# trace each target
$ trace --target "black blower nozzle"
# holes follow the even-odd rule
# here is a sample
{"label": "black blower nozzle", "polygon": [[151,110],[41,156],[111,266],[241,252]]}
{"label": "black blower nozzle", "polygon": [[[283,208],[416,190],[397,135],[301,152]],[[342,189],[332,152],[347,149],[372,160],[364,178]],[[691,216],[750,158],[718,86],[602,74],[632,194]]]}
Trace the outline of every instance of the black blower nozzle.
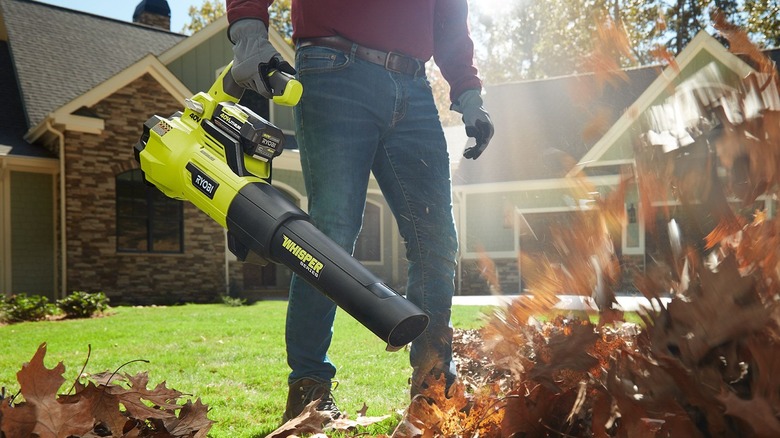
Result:
{"label": "black blower nozzle", "polygon": [[389,287],[314,226],[305,213],[268,184],[255,183],[244,186],[233,200],[227,213],[227,228],[233,244],[249,245],[241,249],[235,248],[239,254],[250,250],[269,260],[288,266],[297,274],[314,286],[388,344],[388,350],[395,350],[411,342],[425,330],[429,319],[425,313]]}

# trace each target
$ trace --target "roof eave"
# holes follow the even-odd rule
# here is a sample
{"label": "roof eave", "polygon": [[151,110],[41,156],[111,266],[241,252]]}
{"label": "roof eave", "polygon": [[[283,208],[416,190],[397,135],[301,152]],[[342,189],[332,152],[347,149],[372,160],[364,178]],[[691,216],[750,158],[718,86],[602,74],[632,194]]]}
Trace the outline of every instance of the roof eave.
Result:
{"label": "roof eave", "polygon": [[37,173],[45,172],[43,173],[56,174],[59,170],[59,159],[46,157],[37,157],[14,155],[0,155],[0,160],[4,166],[13,168],[14,171],[27,171]]}
{"label": "roof eave", "polygon": [[176,99],[182,102],[193,93],[173,75],[158,58],[150,54],[83,94],[50,113],[39,123],[28,130],[24,137],[26,141],[32,143],[40,139],[48,132],[47,122],[62,129],[95,134],[101,134],[104,128],[103,120],[76,115],[72,113],[83,107],[90,107],[147,73],[153,77]]}

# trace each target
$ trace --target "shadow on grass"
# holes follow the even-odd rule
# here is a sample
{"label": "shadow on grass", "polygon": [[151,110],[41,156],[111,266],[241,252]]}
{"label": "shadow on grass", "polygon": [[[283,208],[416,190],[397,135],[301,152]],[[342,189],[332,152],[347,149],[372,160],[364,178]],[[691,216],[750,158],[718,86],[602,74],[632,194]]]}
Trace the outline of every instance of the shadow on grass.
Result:
{"label": "shadow on grass", "polygon": [[269,428],[266,430],[262,430],[259,432],[255,434],[250,436],[250,438],[264,438],[271,433],[277,429],[275,428]]}

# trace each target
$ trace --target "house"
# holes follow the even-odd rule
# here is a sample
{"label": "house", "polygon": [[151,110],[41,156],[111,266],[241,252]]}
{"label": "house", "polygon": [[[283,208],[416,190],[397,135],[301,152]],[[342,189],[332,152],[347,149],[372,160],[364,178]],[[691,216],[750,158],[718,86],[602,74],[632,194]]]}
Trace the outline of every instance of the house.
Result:
{"label": "house", "polygon": [[[546,223],[587,210],[583,199],[574,198],[572,175],[585,175],[597,193],[604,195],[615,189],[621,181],[621,169],[635,167],[635,147],[640,134],[647,131],[645,123],[652,108],[665,102],[680,84],[715,79],[736,88],[741,79],[754,70],[738,56],[731,53],[716,39],[702,31],[676,58],[676,66],[663,68],[654,66],[628,70],[607,80],[592,73],[535,81],[486,87],[485,104],[496,126],[496,133],[489,148],[478,161],[460,166],[453,174],[461,240],[460,290],[489,292],[478,274],[480,257],[489,257],[496,265],[502,292],[514,294],[524,290],[517,262],[520,252],[544,250],[545,236],[538,235]],[[635,183],[627,187],[625,204],[628,220],[618,234],[612,236],[622,268],[622,292],[633,292],[632,273],[645,270],[651,258],[659,258],[662,250],[646,229],[642,217],[647,208],[641,205],[638,188]],[[776,201],[763,198],[757,207],[767,208],[770,214],[777,210]],[[778,63],[779,49],[764,52]],[[659,212],[656,221],[666,229],[666,221]],[[677,204],[670,198],[661,204],[673,207]]]}
{"label": "house", "polygon": [[[288,269],[272,264],[264,267],[238,262],[226,249],[225,231],[189,203],[168,199],[144,183],[132,151],[141,134],[143,124],[153,113],[166,116],[182,109],[184,100],[197,92],[207,90],[232,57],[232,47],[227,38],[227,21],[225,16],[190,37],[169,31],[170,9],[165,0],[141,0],[131,22],[125,22],[27,0],[0,0],[0,91],[7,116],[0,121],[0,289],[4,294],[26,293],[58,298],[72,291],[105,292],[114,303],[142,304],[216,301],[224,294],[241,294],[250,298],[285,295],[290,273]],[[377,185],[371,182],[364,229],[355,254],[369,268],[393,285],[405,283],[399,239]],[[305,209],[306,197],[293,135],[292,110],[270,104],[253,93],[245,93],[242,102],[283,129],[289,151],[274,160],[274,186]],[[292,50],[274,30],[269,37],[282,55],[292,63]]]}
{"label": "house", "polygon": [[[59,298],[72,291],[105,292],[114,303],[153,304],[215,301],[226,294],[254,299],[285,294],[290,274],[283,266],[239,263],[226,249],[224,230],[189,203],[172,200],[145,184],[131,149],[141,135],[143,123],[153,114],[169,115],[182,109],[185,98],[207,89],[232,57],[225,16],[190,37],[169,31],[170,11],[165,0],[141,0],[130,23],[26,0],[0,0],[0,99],[5,108],[0,129],[0,293],[27,293]],[[570,198],[568,173],[582,169],[602,192],[612,190],[618,182],[618,167],[634,162],[627,142],[639,114],[667,95],[667,84],[678,83],[713,62],[733,79],[744,75],[751,68],[709,36],[701,35],[679,57],[680,72],[651,67],[626,71],[625,80],[600,87],[600,77],[585,75],[487,87],[485,103],[496,124],[495,140],[479,160],[454,163],[454,207],[462,246],[457,281],[458,293],[490,293],[476,261],[484,253],[497,262],[504,293],[516,293],[522,285],[516,262],[518,253],[538,243],[529,233],[539,221],[578,211],[578,200]],[[403,244],[376,182],[370,181],[364,224],[354,256],[401,293],[407,276]],[[241,101],[285,131],[287,150],[273,162],[273,185],[305,210],[307,201],[295,144],[291,111],[246,92]],[[641,224],[631,223],[617,237],[626,266],[642,270],[647,249]],[[270,40],[287,60],[293,62],[293,51],[273,29]],[[626,207],[643,212],[634,189]]]}
{"label": "house", "polygon": [[132,303],[211,301],[225,290],[224,238],[222,230],[187,204],[166,199],[145,188],[132,153],[132,145],[137,142],[143,122],[153,113],[170,114],[181,109],[182,101],[193,92],[157,58],[187,38],[155,25],[169,24],[169,18],[155,10],[158,2],[142,1],[136,14],[139,18],[155,18],[149,24],[124,22],[26,0],[1,0],[0,5],[0,64],[5,112],[13,116],[2,123],[0,226],[0,284],[4,293],[26,293],[58,298],[73,290],[104,291],[114,301]]}
{"label": "house", "polygon": [[[623,79],[600,86],[598,77],[593,73],[486,86],[484,101],[497,129],[490,146],[479,160],[461,163],[453,175],[460,216],[461,262],[459,276],[462,290],[485,290],[484,280],[474,273],[479,271],[475,264],[482,252],[496,263],[502,292],[516,294],[521,288],[517,262],[520,251],[544,250],[539,246],[545,237],[534,234],[545,228],[544,224],[566,214],[576,214],[580,207],[571,198],[571,182],[565,175],[594,146],[607,130],[662,72],[661,66],[649,66],[625,71]],[[609,187],[617,185],[617,168],[598,176]]]}

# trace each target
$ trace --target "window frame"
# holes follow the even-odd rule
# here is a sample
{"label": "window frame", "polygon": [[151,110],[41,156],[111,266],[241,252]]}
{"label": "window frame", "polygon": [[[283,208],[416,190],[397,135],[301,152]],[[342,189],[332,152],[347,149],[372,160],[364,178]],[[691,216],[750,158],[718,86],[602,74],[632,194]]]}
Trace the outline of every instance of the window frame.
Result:
{"label": "window frame", "polygon": [[[155,187],[145,183],[141,169],[131,169],[120,173],[115,176],[115,196],[116,212],[115,225],[116,253],[134,254],[183,254],[185,250],[184,239],[184,201],[172,199],[166,196]],[[145,249],[140,249],[121,246],[123,233],[127,229],[122,224],[123,219],[127,219],[145,222]],[[163,224],[176,223],[176,237],[178,249],[172,250],[155,250],[155,236]],[[130,191],[130,196],[121,196],[120,191],[120,178],[129,174],[129,185],[143,185],[143,196],[139,196],[138,187],[133,187]],[[175,209],[177,218],[171,219],[157,214],[160,200],[164,200],[171,205],[175,205]],[[122,213],[125,202],[135,203],[141,202],[143,213],[136,211],[136,206],[131,206],[132,214]]]}

